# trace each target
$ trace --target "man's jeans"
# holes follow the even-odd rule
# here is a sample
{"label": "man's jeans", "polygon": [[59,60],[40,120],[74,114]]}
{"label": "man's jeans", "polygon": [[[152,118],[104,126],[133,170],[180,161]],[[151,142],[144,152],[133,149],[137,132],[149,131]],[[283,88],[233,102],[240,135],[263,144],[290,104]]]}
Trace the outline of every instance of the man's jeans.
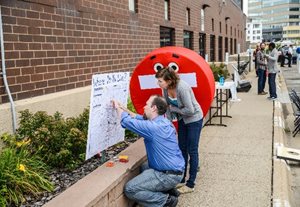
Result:
{"label": "man's jeans", "polygon": [[176,187],[176,186],[182,179],[183,175],[168,174],[154,170],[154,169],[149,168],[147,163],[142,166],[142,173],[131,180],[125,185],[124,193],[128,198],[137,202],[145,207],[163,207],[166,202],[168,198],[168,194],[164,193],[169,190]]}
{"label": "man's jeans", "polygon": [[190,165],[189,174],[189,178],[186,184],[189,188],[194,188],[195,184],[195,181],[197,174],[199,162],[198,147],[199,147],[200,135],[201,132],[203,119],[202,119],[198,121],[187,124],[185,124],[183,120],[182,118],[179,122],[178,129],[178,136],[179,146],[185,161],[185,170],[182,182],[185,182],[185,178],[187,173],[187,168],[188,160]]}
{"label": "man's jeans", "polygon": [[276,73],[270,73],[269,72],[268,77],[269,91],[271,99],[272,97],[277,98],[276,89],[276,85],[275,81],[276,77]]}
{"label": "man's jeans", "polygon": [[262,93],[264,91],[266,79],[266,71],[259,68],[258,69],[258,93]]}

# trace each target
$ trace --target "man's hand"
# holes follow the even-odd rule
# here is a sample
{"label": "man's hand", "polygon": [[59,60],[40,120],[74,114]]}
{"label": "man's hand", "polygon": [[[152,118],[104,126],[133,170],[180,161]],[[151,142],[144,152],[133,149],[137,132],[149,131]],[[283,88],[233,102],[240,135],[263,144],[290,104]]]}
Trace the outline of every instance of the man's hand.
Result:
{"label": "man's hand", "polygon": [[112,104],[113,106],[117,111],[119,118],[121,117],[121,113],[123,112],[123,108],[122,110],[120,102],[116,101],[117,100],[112,100]]}
{"label": "man's hand", "polygon": [[121,103],[116,100],[112,100],[113,107],[117,109],[120,109],[118,108],[122,109]]}
{"label": "man's hand", "polygon": [[131,117],[135,118],[136,114],[131,111],[122,105],[119,101],[113,100],[112,101],[113,107],[117,109],[119,115],[122,115],[120,114],[124,111],[128,113]]}
{"label": "man's hand", "polygon": [[266,54],[265,57],[268,61],[269,58],[269,55]]}
{"label": "man's hand", "polygon": [[120,114],[124,111],[130,114],[130,116],[134,118],[136,115],[136,114],[132,112],[125,107],[119,102],[115,100],[112,100],[113,106],[113,107],[117,109],[118,113]]}

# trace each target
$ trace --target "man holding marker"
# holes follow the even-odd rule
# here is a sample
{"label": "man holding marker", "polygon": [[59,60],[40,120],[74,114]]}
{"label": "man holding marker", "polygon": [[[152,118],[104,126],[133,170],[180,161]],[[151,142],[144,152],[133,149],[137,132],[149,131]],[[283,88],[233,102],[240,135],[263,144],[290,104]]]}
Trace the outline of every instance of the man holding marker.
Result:
{"label": "man holding marker", "polygon": [[128,182],[126,185],[124,190],[127,197],[146,207],[148,206],[159,207],[168,206],[173,207],[177,205],[178,199],[174,189],[181,180],[183,176],[185,163],[177,142],[177,138],[176,131],[172,123],[168,119],[164,117],[168,106],[164,98],[155,94],[149,98],[144,107],[144,115],[139,115],[132,112],[122,106],[119,102],[114,100],[113,103],[121,119],[121,126],[138,134],[144,138],[145,145],[147,154],[148,162],[142,166],[142,173]]}

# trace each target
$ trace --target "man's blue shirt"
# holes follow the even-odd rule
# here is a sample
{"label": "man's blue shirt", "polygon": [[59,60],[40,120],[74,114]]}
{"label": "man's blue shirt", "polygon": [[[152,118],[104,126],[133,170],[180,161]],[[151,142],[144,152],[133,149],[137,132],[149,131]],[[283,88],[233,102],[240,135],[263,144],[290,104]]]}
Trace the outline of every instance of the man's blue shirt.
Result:
{"label": "man's blue shirt", "polygon": [[184,171],[184,167],[185,165],[183,157],[178,145],[177,140],[176,132],[174,127],[170,121],[163,116],[159,116],[152,120],[144,120],[142,116],[138,115],[133,119],[128,113],[124,112],[121,115],[121,123],[122,127],[130,130],[134,132],[143,137],[147,153],[149,167],[158,171],[172,170],[175,171]]}

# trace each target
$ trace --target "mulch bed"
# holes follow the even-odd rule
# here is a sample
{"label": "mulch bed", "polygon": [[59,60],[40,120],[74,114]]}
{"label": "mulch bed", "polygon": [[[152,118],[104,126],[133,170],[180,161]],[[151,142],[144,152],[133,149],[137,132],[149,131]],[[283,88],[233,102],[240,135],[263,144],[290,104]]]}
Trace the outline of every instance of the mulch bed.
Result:
{"label": "mulch bed", "polygon": [[54,191],[50,193],[46,192],[42,194],[38,197],[25,196],[27,201],[20,206],[23,207],[38,207],[43,205],[61,193],[69,187],[88,174],[107,161],[107,160],[112,159],[118,154],[139,138],[137,137],[133,137],[131,138],[126,138],[125,141],[111,147],[106,150],[106,156],[104,159],[100,156],[96,156],[84,162],[81,166],[74,170],[70,172],[56,170],[50,173],[50,180],[54,183],[55,187]]}

